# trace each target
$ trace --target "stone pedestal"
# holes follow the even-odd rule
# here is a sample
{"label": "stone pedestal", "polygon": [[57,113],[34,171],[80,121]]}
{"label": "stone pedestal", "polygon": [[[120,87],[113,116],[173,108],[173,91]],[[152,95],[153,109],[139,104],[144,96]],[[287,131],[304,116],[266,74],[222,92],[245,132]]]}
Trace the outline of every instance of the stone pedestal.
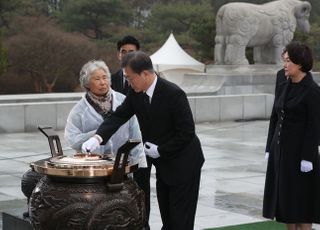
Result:
{"label": "stone pedestal", "polygon": [[3,212],[2,215],[3,226],[3,230],[33,230],[33,228],[29,220],[24,218],[23,215],[24,209],[20,209],[16,211],[18,212]]}
{"label": "stone pedestal", "polygon": [[[220,89],[215,93],[218,95],[243,94],[256,94],[261,93],[270,94],[274,94],[275,85],[276,79],[276,75],[279,70],[283,68],[283,65],[260,64],[255,64],[253,65],[207,65],[206,69],[206,73],[211,76],[216,78],[223,76],[224,82]],[[315,81],[320,84],[320,72],[312,72]]]}

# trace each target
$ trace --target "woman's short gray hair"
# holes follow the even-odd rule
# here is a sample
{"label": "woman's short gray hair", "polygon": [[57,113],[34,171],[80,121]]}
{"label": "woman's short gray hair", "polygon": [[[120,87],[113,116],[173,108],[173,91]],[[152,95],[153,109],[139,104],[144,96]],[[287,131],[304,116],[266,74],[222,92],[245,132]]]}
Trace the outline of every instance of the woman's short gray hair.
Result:
{"label": "woman's short gray hair", "polygon": [[88,90],[88,85],[90,78],[91,75],[95,70],[100,69],[104,70],[107,76],[107,78],[110,86],[110,77],[111,75],[108,67],[104,61],[100,60],[92,60],[88,62],[87,62],[82,68],[80,72],[80,77],[79,79],[81,87],[87,90]]}

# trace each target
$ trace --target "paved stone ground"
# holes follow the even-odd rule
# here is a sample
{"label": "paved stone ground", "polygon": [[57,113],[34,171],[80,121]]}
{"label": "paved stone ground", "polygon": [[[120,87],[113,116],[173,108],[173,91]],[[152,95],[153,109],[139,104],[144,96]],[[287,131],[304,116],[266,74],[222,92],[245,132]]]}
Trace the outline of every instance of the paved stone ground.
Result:
{"label": "paved stone ground", "polygon": [[[266,220],[261,217],[262,201],[265,175],[266,163],[264,159],[264,151],[267,133],[268,121],[253,121],[249,122],[200,123],[196,125],[197,132],[202,144],[206,160],[203,166],[198,206],[195,225],[195,230],[207,228],[239,224],[261,221]],[[20,182],[22,174],[29,169],[29,163],[49,156],[49,148],[47,140],[45,136],[39,132],[31,133],[0,134],[0,211],[14,211],[22,208],[26,210],[26,201],[20,189]],[[161,220],[156,198],[154,169],[151,180],[152,185],[151,192],[152,202],[150,222],[152,230],[156,230],[161,229]],[[63,131],[58,131],[65,153],[70,153],[71,151],[63,140]],[[2,220],[0,223],[0,229],[2,229]],[[320,229],[319,226],[314,226],[315,229]]]}

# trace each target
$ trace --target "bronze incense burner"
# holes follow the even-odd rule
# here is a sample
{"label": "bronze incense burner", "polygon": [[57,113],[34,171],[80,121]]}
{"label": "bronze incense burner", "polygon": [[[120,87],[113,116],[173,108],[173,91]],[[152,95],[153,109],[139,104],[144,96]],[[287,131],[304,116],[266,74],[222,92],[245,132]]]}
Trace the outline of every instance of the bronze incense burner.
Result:
{"label": "bronze incense burner", "polygon": [[127,175],[137,169],[137,165],[128,165],[128,155],[131,149],[141,142],[134,140],[129,140],[119,149],[115,159],[109,156],[103,156],[92,154],[76,154],[73,156],[64,156],[62,150],[59,137],[50,127],[39,127],[40,131],[44,133],[48,138],[50,148],[52,157],[31,163],[31,170],[25,173],[22,179],[22,190],[28,199],[28,212],[31,223],[35,229],[54,230],[72,229],[87,230],[92,229],[96,230],[103,229],[118,230],[123,229],[142,229],[145,217],[144,196],[143,192],[132,179]]}

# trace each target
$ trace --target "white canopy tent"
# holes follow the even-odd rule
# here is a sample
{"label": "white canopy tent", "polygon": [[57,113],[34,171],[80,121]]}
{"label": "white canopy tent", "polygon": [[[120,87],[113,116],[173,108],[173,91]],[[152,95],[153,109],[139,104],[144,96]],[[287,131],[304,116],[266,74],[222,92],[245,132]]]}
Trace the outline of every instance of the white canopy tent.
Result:
{"label": "white canopy tent", "polygon": [[178,69],[189,70],[199,72],[204,72],[205,68],[204,64],[196,60],[184,51],[177,42],[172,33],[171,33],[169,37],[162,47],[157,51],[153,54],[150,57],[153,63],[155,70],[160,73],[169,70],[174,70]]}

